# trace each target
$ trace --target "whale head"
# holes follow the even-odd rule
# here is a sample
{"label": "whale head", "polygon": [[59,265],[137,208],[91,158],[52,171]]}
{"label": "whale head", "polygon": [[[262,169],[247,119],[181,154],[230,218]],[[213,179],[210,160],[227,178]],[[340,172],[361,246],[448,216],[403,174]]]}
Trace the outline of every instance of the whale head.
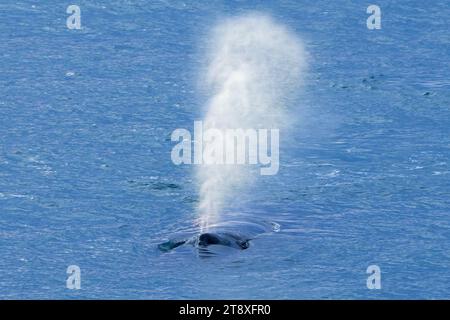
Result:
{"label": "whale head", "polygon": [[198,237],[197,245],[201,247],[206,247],[210,245],[221,245],[235,248],[243,250],[249,247],[249,239],[240,236],[235,234],[229,233],[201,233]]}

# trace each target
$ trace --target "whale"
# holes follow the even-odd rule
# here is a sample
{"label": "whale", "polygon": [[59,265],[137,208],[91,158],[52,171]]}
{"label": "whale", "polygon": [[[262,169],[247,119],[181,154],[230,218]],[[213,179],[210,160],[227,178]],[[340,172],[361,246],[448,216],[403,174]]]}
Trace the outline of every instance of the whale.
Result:
{"label": "whale", "polygon": [[185,239],[172,239],[166,242],[162,243],[158,245],[158,249],[163,252],[168,252],[174,249],[183,245],[191,245],[200,249],[203,249],[213,245],[218,246],[223,246],[232,248],[240,250],[244,250],[249,248],[251,238],[245,236],[241,234],[229,232],[207,232]]}
{"label": "whale", "polygon": [[228,248],[240,251],[248,249],[252,241],[264,234],[274,232],[279,232],[280,226],[278,223],[270,221],[237,221],[233,220],[214,225],[207,232],[200,232],[197,230],[192,233],[179,234],[160,244],[157,247],[161,252],[166,253],[182,246],[191,246],[198,249],[201,254],[208,255],[214,255],[218,251],[222,252]]}

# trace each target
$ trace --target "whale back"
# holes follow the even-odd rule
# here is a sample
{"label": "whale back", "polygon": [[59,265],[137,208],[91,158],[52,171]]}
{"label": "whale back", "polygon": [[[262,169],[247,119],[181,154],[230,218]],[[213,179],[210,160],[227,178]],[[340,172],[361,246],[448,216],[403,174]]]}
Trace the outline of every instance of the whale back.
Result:
{"label": "whale back", "polygon": [[[226,224],[216,225],[210,231],[192,235],[185,235],[182,237],[178,236],[158,245],[158,249],[162,252],[167,252],[184,245],[191,245],[199,250],[200,253],[210,254],[212,253],[211,248],[227,247],[240,250],[244,250],[250,248],[250,241],[260,235],[269,232],[277,232],[279,229],[279,225],[272,222],[254,224],[256,223],[232,221]],[[239,230],[245,230],[245,233]]]}

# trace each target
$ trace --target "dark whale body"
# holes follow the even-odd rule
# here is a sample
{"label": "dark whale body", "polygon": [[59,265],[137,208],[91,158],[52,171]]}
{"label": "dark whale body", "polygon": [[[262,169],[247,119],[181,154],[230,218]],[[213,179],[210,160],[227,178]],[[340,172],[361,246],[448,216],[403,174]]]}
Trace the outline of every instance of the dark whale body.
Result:
{"label": "dark whale body", "polygon": [[216,245],[229,247],[241,250],[244,250],[248,248],[250,239],[249,238],[236,233],[226,232],[207,232],[187,239],[177,240],[170,240],[159,245],[158,246],[159,250],[166,252],[176,248],[185,244],[190,244],[201,249],[206,248],[212,245]]}
{"label": "dark whale body", "polygon": [[158,245],[158,249],[163,252],[168,252],[178,247],[185,245],[190,245],[198,249],[200,256],[205,257],[224,253],[229,249],[244,250],[250,247],[250,241],[259,237],[260,235],[272,232],[278,232],[281,226],[277,223],[269,221],[259,221],[255,222],[249,221],[228,221],[223,223],[214,225],[214,228],[207,232],[182,234],[174,237],[167,241]]}
{"label": "dark whale body", "polygon": [[202,233],[198,238],[198,246],[202,247],[206,247],[210,245],[221,245],[243,250],[249,248],[249,240],[250,240],[236,234],[230,233]]}

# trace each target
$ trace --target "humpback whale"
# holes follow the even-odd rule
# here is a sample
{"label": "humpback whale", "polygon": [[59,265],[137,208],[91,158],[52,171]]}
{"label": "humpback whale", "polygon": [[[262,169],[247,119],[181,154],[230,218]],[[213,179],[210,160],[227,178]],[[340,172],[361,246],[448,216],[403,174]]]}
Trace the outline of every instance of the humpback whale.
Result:
{"label": "humpback whale", "polygon": [[233,248],[241,250],[246,250],[249,246],[249,242],[251,239],[237,233],[227,232],[207,232],[185,239],[173,239],[158,245],[159,250],[163,252],[167,252],[180,246],[187,244],[189,244],[199,248],[206,248],[212,245],[219,245]]}
{"label": "humpback whale", "polygon": [[256,238],[260,235],[269,232],[278,232],[280,229],[280,225],[274,222],[259,222],[257,223],[233,221],[215,226],[215,228],[207,232],[199,233],[175,237],[165,242],[158,245],[158,249],[163,252],[168,252],[178,247],[185,245],[190,245],[199,249],[199,251],[208,252],[208,248],[228,247],[240,250],[248,249],[250,245],[250,241]]}

